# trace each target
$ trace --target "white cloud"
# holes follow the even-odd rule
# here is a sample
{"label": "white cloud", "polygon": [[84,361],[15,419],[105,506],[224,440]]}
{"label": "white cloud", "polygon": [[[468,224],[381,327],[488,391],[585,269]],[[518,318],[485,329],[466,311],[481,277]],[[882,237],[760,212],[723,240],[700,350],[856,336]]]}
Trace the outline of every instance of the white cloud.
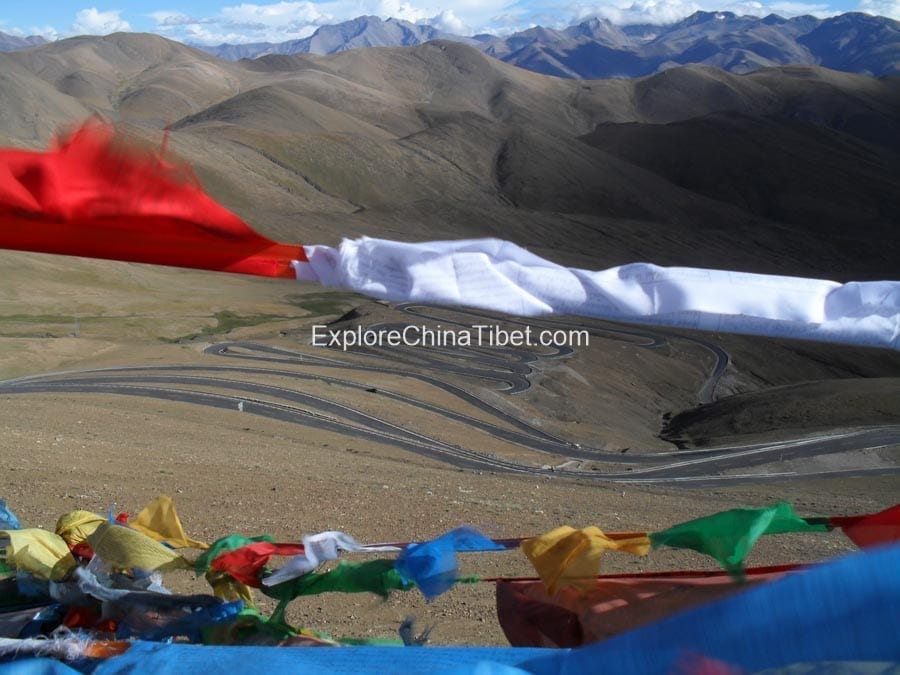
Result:
{"label": "white cloud", "polygon": [[900,21],[900,0],[862,0],[859,5],[859,10],[866,13],[875,15],[888,17]]}
{"label": "white cloud", "polygon": [[246,3],[235,6],[224,7],[221,12],[221,16],[225,21],[235,25],[244,25],[253,26],[258,29],[269,28],[290,28],[295,26],[312,24],[324,17],[312,2],[281,2],[265,5]]}
{"label": "white cloud", "polygon": [[72,26],[72,32],[76,34],[103,35],[115,32],[126,32],[132,30],[130,24],[121,18],[121,10],[113,10],[102,12],[94,8],[87,8],[77,12],[75,21]]}
{"label": "white cloud", "polygon": [[200,24],[192,24],[184,25],[177,35],[167,35],[192,44],[215,45],[226,43],[235,44],[242,44],[250,42],[264,42],[269,41],[264,39],[255,39],[244,32],[231,32],[216,30],[211,30]]}
{"label": "white cloud", "polygon": [[369,13],[381,17],[388,17],[408,21],[414,23],[427,19],[431,14],[427,9],[416,7],[407,2],[402,2],[399,0],[379,0]]}
{"label": "white cloud", "polygon": [[61,36],[59,32],[53,27],[48,25],[46,26],[35,26],[31,28],[31,30],[27,32],[27,35],[38,35],[43,37],[49,41],[53,41],[58,40]]}
{"label": "white cloud", "polygon": [[335,3],[315,3],[307,1],[284,1],[270,4],[245,3],[223,7],[215,16],[199,18],[175,11],[159,11],[148,14],[156,23],[155,30],[171,38],[199,44],[219,44],[225,42],[236,44],[260,42],[281,42],[306,37],[322,25],[343,21],[346,17],[336,17],[322,9]]}
{"label": "white cloud", "polygon": [[215,21],[209,18],[201,19],[175,11],[156,11],[148,14],[147,16],[155,20],[158,26],[170,27],[197,24],[212,23]]}
{"label": "white cloud", "polygon": [[506,36],[516,32],[522,31],[532,27],[538,23],[529,16],[518,13],[505,13],[494,15],[484,22],[475,32],[476,34],[481,33],[488,33],[499,36]]}
{"label": "white cloud", "polygon": [[[643,23],[661,24],[675,22],[701,9],[700,5],[692,0],[635,0],[631,2],[626,2],[582,5],[575,2],[567,8],[566,16],[560,17],[561,24],[572,23],[591,16],[598,16],[609,20],[616,24]],[[717,5],[716,9],[722,9],[721,5]]]}
{"label": "white cloud", "polygon": [[[762,2],[757,0],[613,0],[605,3],[588,3],[574,2],[565,7],[559,14],[559,23],[555,27],[562,27],[591,16],[606,18],[619,25],[640,23],[663,24],[676,22],[698,11],[729,11],[739,15],[764,16],[773,13],[788,17],[804,14],[811,14],[821,17],[832,16],[840,12],[831,8],[828,4],[804,2],[796,0],[777,0],[773,2]],[[896,5],[900,0],[861,0],[867,2]]]}
{"label": "white cloud", "polygon": [[441,31],[458,35],[471,35],[471,30],[467,24],[456,16],[453,10],[444,10],[439,14],[424,22]]}

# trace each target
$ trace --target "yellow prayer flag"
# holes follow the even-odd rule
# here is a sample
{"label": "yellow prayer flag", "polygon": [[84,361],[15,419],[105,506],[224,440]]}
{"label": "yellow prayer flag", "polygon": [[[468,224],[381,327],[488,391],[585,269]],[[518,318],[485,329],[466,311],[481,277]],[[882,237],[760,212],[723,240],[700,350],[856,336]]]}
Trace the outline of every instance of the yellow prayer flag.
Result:
{"label": "yellow prayer flag", "polygon": [[593,526],[578,530],[568,526],[561,526],[542,536],[522,541],[521,547],[535,568],[549,594],[555,594],[560,584],[579,585],[590,583],[599,572],[600,560],[604,552],[609,549],[622,551],[637,555],[645,555],[649,552],[651,543],[645,534],[633,534],[625,538],[607,536],[600,530]]}
{"label": "yellow prayer flag", "polygon": [[173,500],[168,495],[162,495],[148,505],[132,520],[128,524],[133,528],[156,540],[167,544],[175,548],[190,548],[209,549],[209,544],[189,538],[186,534],[175,509]]}
{"label": "yellow prayer flag", "polygon": [[40,579],[57,581],[63,578],[75,567],[76,563],[65,541],[55,533],[37,528],[0,531],[0,538],[8,538],[6,558],[18,569],[28,572]]}
{"label": "yellow prayer flag", "polygon": [[76,510],[63,515],[59,518],[56,525],[56,534],[63,538],[70,548],[86,542],[89,535],[93,533],[101,523],[105,523],[106,519],[94,513],[82,510]]}
{"label": "yellow prayer flag", "polygon": [[192,565],[180,555],[144,534],[125,526],[103,522],[88,538],[88,542],[97,557],[106,563],[119,569],[135,569],[148,572],[153,571],[163,571],[175,569],[192,569]]}

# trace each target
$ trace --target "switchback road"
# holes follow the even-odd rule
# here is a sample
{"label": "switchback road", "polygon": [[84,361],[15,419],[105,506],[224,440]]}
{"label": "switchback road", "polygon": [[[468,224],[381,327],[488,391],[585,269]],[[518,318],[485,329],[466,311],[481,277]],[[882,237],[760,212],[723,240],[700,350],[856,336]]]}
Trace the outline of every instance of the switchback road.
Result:
{"label": "switchback road", "polygon": [[[704,487],[741,482],[759,482],[804,477],[900,473],[900,467],[802,473],[764,473],[754,467],[787,460],[900,445],[900,426],[853,429],[771,443],[652,453],[607,452],[573,443],[544,431],[440,377],[448,372],[494,383],[509,395],[528,389],[532,363],[539,359],[560,358],[571,352],[571,348],[552,348],[541,351],[514,349],[423,350],[358,351],[349,360],[339,351],[321,349],[325,356],[250,343],[230,342],[211,345],[205,353],[234,361],[234,365],[171,365],[126,367],[44,374],[0,382],[0,394],[95,393],[153,398],[234,410],[392,446],[464,469],[571,478],[577,480]],[[530,464],[470,449],[404,427],[328,397],[311,393],[309,383],[320,382],[343,391],[376,395],[394,405],[417,409],[420,413],[457,422],[524,449],[547,454],[547,464]],[[479,417],[430,403],[408,394],[345,378],[351,375],[388,374],[412,378],[443,391],[461,401],[460,409],[474,408],[483,414]],[[462,318],[497,319],[480,313],[407,305],[399,308],[411,316],[463,326]],[[640,331],[590,328],[607,339],[620,339],[652,350],[665,344],[667,335]],[[711,397],[729,359],[719,346],[697,341],[715,356],[715,363],[700,395]],[[346,377],[322,375],[329,368]],[[259,381],[278,378],[279,386]],[[423,368],[438,373],[433,375],[418,372]],[[297,386],[283,386],[284,381],[295,381]],[[557,322],[543,322],[547,325],[568,325]]]}

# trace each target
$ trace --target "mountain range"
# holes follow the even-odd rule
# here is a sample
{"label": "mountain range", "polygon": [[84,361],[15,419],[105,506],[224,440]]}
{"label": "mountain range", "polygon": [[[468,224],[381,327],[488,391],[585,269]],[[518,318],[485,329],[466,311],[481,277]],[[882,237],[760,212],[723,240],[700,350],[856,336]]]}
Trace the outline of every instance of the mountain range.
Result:
{"label": "mountain range", "polygon": [[636,260],[832,278],[888,278],[895,277],[900,229],[900,77],[874,78],[810,66],[781,67],[740,75],[702,66],[675,67],[645,78],[580,81],[548,77],[511,66],[464,44],[442,40],[407,48],[351,50],[328,56],[273,55],[233,63],[155,35],[129,33],[69,39],[0,55],[0,144],[43,147],[58,130],[96,113],[119,122],[125,131],[158,145],[168,124],[170,150],[191,164],[210,193],[268,235],[280,240],[335,244],[344,236],[433,239],[493,236],[511,239],[553,260],[599,269]]}
{"label": "mountain range", "polygon": [[322,26],[307,38],[279,43],[223,44],[211,47],[192,45],[222,58],[233,60],[258,57],[269,54],[289,54],[306,53],[325,55],[358,48],[412,46],[439,39],[447,39],[473,45],[479,44],[478,40],[447,33],[430,26],[390,18],[384,21],[375,16],[362,16],[339,24]]}
{"label": "mountain range", "polygon": [[[216,46],[191,45],[224,59],[235,60],[271,55],[311,54],[326,55],[359,48],[414,46],[434,40],[449,40],[464,43],[503,61],[541,74],[578,79],[627,78],[649,75],[675,66],[692,64],[712,66],[737,74],[779,65],[819,65],[838,70],[878,76],[900,72],[900,23],[891,19],[860,13],[848,13],[822,20],[808,15],[788,19],[772,14],[762,18],[731,13],[698,11],[681,21],[664,26],[647,24],[617,26],[605,19],[591,18],[560,31],[539,26],[505,37],[483,34],[467,37],[451,34],[427,25],[400,20],[363,16],[334,25],[321,26],[308,38],[277,43],[223,44]],[[45,43],[40,35],[25,38],[0,33],[0,51],[11,51]]]}
{"label": "mountain range", "polygon": [[324,55],[364,47],[412,46],[436,39],[448,39],[475,46],[493,57],[535,72],[562,77],[584,79],[645,76],[677,65],[696,64],[714,66],[737,74],[780,65],[821,65],[833,69],[879,76],[900,71],[900,23],[891,19],[859,13],[848,13],[823,20],[808,15],[788,19],[772,14],[765,17],[739,16],[729,12],[697,12],[681,21],[665,26],[644,25],[618,26],[596,17],[559,31],[540,26],[502,38],[484,34],[471,37],[452,35],[405,21],[366,16],[319,29],[308,38],[275,44],[269,43],[199,47],[205,51],[227,59],[256,58],[263,55],[306,53]]}

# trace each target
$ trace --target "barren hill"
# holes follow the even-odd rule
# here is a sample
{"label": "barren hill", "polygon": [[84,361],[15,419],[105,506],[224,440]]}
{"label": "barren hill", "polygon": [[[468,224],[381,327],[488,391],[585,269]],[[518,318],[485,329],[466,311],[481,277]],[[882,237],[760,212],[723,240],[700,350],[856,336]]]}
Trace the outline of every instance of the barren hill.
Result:
{"label": "barren hill", "polygon": [[897,78],[876,79],[810,67],[773,68],[742,77],[707,67],[682,67],[643,79],[576,82],[542,76],[508,65],[460,43],[436,42],[411,48],[372,48],[323,57],[278,55],[235,64],[152,35],[119,34],[100,38],[73,38],[26,51],[0,55],[4,84],[0,91],[11,104],[0,130],[10,141],[34,146],[47,141],[55,128],[81,120],[90,110],[128,124],[133,131],[159,143],[161,126],[171,122],[173,150],[195,166],[213,194],[274,237],[333,243],[342,235],[372,234],[396,237],[503,236],[562,261],[595,267],[643,259],[665,264],[732,266],[749,270],[860,278],[887,276],[896,270],[889,251],[898,247],[900,91]]}

